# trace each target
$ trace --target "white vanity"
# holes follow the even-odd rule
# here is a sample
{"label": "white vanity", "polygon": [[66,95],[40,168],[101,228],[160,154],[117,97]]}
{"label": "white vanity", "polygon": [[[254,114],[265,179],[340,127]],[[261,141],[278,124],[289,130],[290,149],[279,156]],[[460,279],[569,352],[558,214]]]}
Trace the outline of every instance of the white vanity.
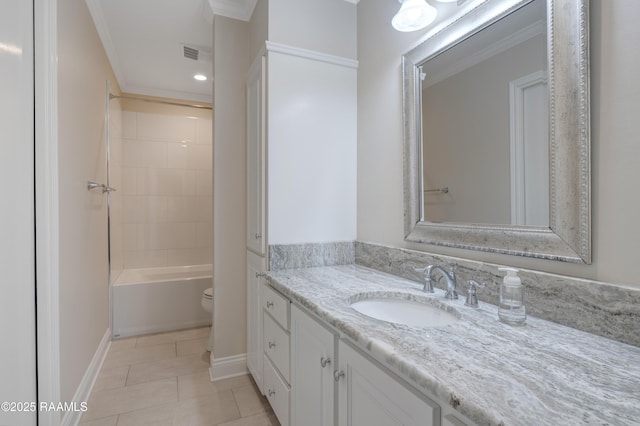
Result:
{"label": "white vanity", "polygon": [[471,421],[442,409],[435,396],[428,397],[418,392],[361,351],[343,333],[320,319],[301,305],[291,302],[267,283],[262,288],[264,369],[263,390],[281,424],[312,426],[351,425],[383,426],[402,425],[472,425]]}
{"label": "white vanity", "polygon": [[[263,390],[282,425],[456,425],[492,424],[515,425],[636,424],[640,418],[640,398],[636,392],[640,379],[640,348],[610,340],[536,318],[529,318],[525,327],[511,327],[497,321],[496,306],[482,303],[479,309],[464,307],[464,300],[445,301],[441,290],[430,297],[414,282],[356,265],[285,270],[269,273],[263,279],[262,296],[264,373]],[[415,327],[375,320],[355,311],[350,305],[364,294],[374,297],[429,299],[460,317],[454,324],[438,327]]]}

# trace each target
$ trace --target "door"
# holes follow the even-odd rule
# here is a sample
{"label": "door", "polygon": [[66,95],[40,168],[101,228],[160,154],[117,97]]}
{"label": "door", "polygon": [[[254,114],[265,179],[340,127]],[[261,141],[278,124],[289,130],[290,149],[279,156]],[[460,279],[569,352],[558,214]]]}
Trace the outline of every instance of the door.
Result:
{"label": "door", "polygon": [[440,409],[438,405],[426,399],[420,398],[366,358],[358,353],[348,345],[340,340],[339,347],[339,367],[335,376],[338,381],[338,426],[427,426],[439,424],[440,414]]}
{"label": "door", "polygon": [[[3,404],[0,414],[0,424],[21,425],[36,425],[37,412],[23,404],[36,404],[36,353],[35,272],[34,135],[34,72],[33,1],[7,0],[0,7],[0,122],[0,175],[2,179],[2,199],[0,211],[0,269],[3,275],[0,287],[0,333],[5,341],[0,350],[0,398]],[[11,404],[5,407],[4,402]]]}
{"label": "door", "polygon": [[511,188],[511,225],[549,227],[549,141],[547,81],[546,72],[539,71],[510,82],[510,158]]}
{"label": "door", "polygon": [[260,57],[250,71],[247,81],[247,204],[247,229],[246,244],[248,249],[259,255],[265,255],[265,240],[264,236],[265,214],[265,172],[264,161],[265,139],[265,101],[264,78],[265,61],[264,57]]}
{"label": "door", "polygon": [[264,270],[264,259],[247,250],[247,358],[247,366],[259,389],[263,394],[263,373],[264,369],[263,364],[262,336],[263,322],[263,312],[261,304],[261,296],[262,280],[258,274]]}
{"label": "door", "polygon": [[334,347],[334,334],[296,307],[292,305],[291,322],[291,425],[320,426],[334,426],[334,388],[333,367],[335,362]]}

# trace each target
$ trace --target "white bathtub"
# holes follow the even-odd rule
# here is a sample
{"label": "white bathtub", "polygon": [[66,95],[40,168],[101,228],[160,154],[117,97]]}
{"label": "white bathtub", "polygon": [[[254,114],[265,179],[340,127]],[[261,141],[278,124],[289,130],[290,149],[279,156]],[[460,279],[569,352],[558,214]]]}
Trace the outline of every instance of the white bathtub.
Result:
{"label": "white bathtub", "polygon": [[113,317],[113,336],[117,338],[207,325],[211,324],[211,314],[206,312],[201,306],[202,291],[212,286],[212,265],[196,265],[191,266],[135,269],[123,270],[112,286]]}

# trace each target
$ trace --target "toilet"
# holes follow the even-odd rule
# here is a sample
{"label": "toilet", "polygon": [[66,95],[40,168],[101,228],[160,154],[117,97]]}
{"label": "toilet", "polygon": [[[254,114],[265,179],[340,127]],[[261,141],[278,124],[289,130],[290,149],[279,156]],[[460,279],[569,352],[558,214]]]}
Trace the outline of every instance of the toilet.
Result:
{"label": "toilet", "polygon": [[201,305],[204,310],[209,313],[212,313],[213,309],[213,291],[212,287],[206,288],[203,292],[201,300]]}
{"label": "toilet", "polygon": [[[203,291],[201,299],[201,305],[203,309],[211,315],[213,310],[213,290],[211,286]],[[213,329],[210,334],[207,346],[207,351],[212,352],[213,350]]]}

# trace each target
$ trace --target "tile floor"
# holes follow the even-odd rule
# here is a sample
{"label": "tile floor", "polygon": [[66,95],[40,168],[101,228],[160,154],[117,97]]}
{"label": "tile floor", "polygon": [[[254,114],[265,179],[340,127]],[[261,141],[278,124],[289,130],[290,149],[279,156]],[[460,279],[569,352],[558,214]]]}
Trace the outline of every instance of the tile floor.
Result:
{"label": "tile floor", "polygon": [[210,327],[121,339],[112,343],[88,401],[88,409],[82,416],[80,426],[140,426],[145,425],[164,426],[280,426],[271,408],[248,375],[213,382],[209,380],[209,354],[206,350]]}

